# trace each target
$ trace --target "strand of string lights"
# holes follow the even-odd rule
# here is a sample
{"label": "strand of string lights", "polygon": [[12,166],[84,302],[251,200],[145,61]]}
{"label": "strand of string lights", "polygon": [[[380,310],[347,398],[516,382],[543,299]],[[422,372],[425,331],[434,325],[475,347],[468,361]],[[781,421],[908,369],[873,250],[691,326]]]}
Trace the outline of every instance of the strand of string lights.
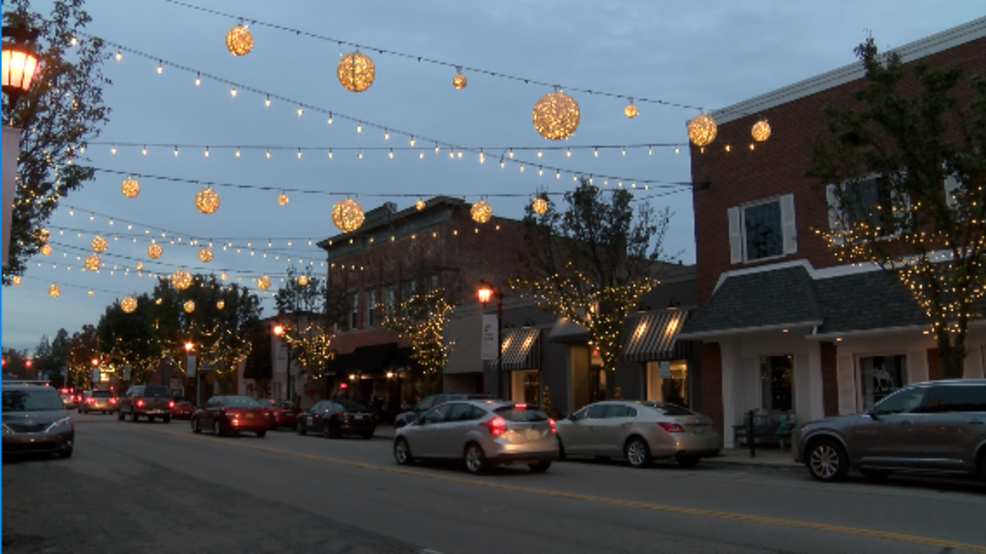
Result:
{"label": "strand of string lights", "polygon": [[703,107],[684,103],[592,89],[567,86],[528,77],[522,77],[466,65],[359,43],[322,35],[282,25],[266,22],[250,17],[232,14],[175,0],[163,0],[174,5],[236,20],[300,36],[337,44],[340,48],[344,46],[360,50],[373,51],[377,53],[455,69],[460,75],[464,72],[484,75],[541,87],[553,87],[592,95],[626,100],[632,103],[645,103],[691,110],[704,111]]}

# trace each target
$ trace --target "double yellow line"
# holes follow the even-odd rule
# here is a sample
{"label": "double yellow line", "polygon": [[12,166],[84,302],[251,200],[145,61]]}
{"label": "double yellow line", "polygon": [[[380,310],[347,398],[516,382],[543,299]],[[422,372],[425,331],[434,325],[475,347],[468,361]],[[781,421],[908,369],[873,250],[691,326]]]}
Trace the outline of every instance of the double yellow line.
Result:
{"label": "double yellow line", "polygon": [[[711,510],[637,501],[512,485],[490,480],[482,480],[437,473],[429,473],[393,466],[385,466],[303,453],[232,441],[224,443],[254,450],[277,454],[284,454],[300,458],[364,469],[427,478],[449,482],[509,491],[656,511],[796,528],[836,533],[864,537],[891,540],[971,552],[978,554],[986,554],[986,546],[929,537],[846,526]],[[203,439],[203,436],[153,429],[161,433],[189,438]]]}

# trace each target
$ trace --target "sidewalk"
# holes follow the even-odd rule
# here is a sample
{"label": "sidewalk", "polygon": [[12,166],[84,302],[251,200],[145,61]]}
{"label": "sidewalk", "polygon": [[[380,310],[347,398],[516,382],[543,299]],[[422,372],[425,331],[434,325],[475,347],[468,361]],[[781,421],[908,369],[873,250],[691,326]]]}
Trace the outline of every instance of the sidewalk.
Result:
{"label": "sidewalk", "polygon": [[[797,468],[801,466],[794,461],[795,454],[790,448],[781,450],[775,446],[759,446],[756,450],[756,457],[751,457],[748,448],[727,448],[722,450],[719,456],[715,457],[703,458],[702,464],[726,464],[740,466],[744,465],[762,467],[782,467]],[[376,427],[375,437],[390,440],[394,439],[394,428],[388,424],[381,424]]]}

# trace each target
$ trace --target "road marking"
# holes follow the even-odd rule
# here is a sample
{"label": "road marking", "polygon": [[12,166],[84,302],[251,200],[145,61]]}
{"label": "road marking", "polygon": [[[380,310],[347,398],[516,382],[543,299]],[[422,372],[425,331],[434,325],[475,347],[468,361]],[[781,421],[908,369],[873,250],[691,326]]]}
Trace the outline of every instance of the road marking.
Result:
{"label": "road marking", "polygon": [[[629,500],[561,491],[556,491],[436,473],[428,473],[400,467],[378,465],[243,443],[230,441],[223,444],[277,454],[286,454],[295,457],[370,470],[421,477],[450,482],[530,494],[672,513],[813,530],[927,545],[948,549],[967,551],[979,554],[986,554],[986,546],[943,539],[862,528],[772,517]],[[156,432],[193,439],[210,440],[207,436],[175,432],[161,429],[150,429]]]}

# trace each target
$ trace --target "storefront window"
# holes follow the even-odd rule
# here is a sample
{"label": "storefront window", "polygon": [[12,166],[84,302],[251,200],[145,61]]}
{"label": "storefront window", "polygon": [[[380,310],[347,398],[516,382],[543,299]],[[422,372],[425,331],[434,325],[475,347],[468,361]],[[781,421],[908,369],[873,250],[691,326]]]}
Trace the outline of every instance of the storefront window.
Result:
{"label": "storefront window", "polygon": [[762,409],[773,412],[789,412],[794,410],[793,377],[793,356],[765,356],[761,358]]}
{"label": "storefront window", "polygon": [[[672,361],[651,361],[646,363],[645,368],[646,399],[652,401],[667,402],[687,407],[689,403],[687,369],[687,362],[683,360],[676,360]],[[666,368],[662,372],[662,364],[667,364]]]}
{"label": "storefront window", "polygon": [[863,410],[868,410],[885,397],[896,391],[904,385],[904,377],[906,373],[906,359],[904,355],[897,355],[893,356],[859,357],[859,367],[861,383],[862,406]]}
{"label": "storefront window", "polygon": [[510,372],[511,392],[511,400],[519,403],[521,402],[533,405],[539,405],[539,370],[522,370]]}

